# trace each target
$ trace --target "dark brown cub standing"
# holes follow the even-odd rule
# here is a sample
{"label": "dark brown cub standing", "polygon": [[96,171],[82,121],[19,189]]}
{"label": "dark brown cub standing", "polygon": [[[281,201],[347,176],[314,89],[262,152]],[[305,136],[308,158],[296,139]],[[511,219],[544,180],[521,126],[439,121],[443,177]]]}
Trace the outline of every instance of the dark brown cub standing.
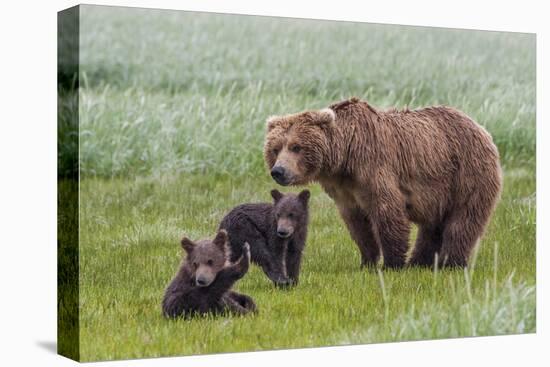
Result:
{"label": "dark brown cub standing", "polygon": [[310,195],[309,190],[304,190],[297,195],[291,193],[283,194],[277,190],[271,190],[273,203],[256,203],[239,205],[230,211],[223,219],[220,224],[220,229],[226,229],[229,235],[232,257],[233,261],[241,255],[244,242],[250,243],[251,261],[259,265],[267,276],[278,286],[294,285],[298,283],[302,256],[306,241],[309,216],[308,204]]}

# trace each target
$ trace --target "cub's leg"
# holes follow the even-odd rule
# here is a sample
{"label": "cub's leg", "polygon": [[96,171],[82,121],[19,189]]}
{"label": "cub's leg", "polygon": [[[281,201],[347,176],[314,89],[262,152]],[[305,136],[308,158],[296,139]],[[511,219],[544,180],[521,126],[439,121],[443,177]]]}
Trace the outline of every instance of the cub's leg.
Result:
{"label": "cub's leg", "polygon": [[260,266],[269,279],[276,284],[286,284],[288,281],[283,261],[284,254],[282,249],[270,247],[267,242],[265,237],[250,220],[246,218],[242,218],[241,220],[232,222],[228,229],[230,236],[232,250],[231,261],[236,261],[242,254],[242,246],[245,241],[250,243],[251,261]]}
{"label": "cub's leg", "polygon": [[245,314],[251,312],[257,312],[257,307],[253,299],[246,295],[232,291],[229,291],[225,296],[229,302],[228,301],[228,306],[231,312],[234,312],[240,314]]}
{"label": "cub's leg", "polygon": [[290,285],[294,285],[298,284],[301,263],[302,253],[302,249],[297,247],[294,243],[290,243],[287,250],[286,255],[285,253],[286,259],[286,271],[289,279]]}

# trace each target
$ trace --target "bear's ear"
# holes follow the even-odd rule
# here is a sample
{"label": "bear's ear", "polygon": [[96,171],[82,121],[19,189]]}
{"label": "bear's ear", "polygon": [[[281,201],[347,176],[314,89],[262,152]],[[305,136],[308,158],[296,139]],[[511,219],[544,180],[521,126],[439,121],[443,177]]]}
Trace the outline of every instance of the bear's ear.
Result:
{"label": "bear's ear", "polygon": [[272,191],[271,189],[271,195],[274,200],[275,204],[276,203],[283,197],[283,194],[279,191],[277,189],[273,189]]}
{"label": "bear's ear", "polygon": [[330,124],[334,122],[336,118],[335,112],[331,109],[329,108],[325,108],[315,112],[314,119],[315,123],[316,123],[320,125]]}
{"label": "bear's ear", "polygon": [[300,200],[305,204],[307,204],[310,197],[310,191],[306,189],[306,190],[301,191],[298,196],[299,200]]}
{"label": "bear's ear", "polygon": [[221,229],[217,234],[213,242],[219,249],[225,253],[226,251],[226,244],[228,241],[228,234],[226,230],[225,229]]}
{"label": "bear's ear", "polygon": [[184,250],[189,254],[192,252],[195,247],[195,245],[191,240],[186,237],[183,237],[181,241],[181,245]]}
{"label": "bear's ear", "polygon": [[271,116],[266,120],[267,128],[268,132],[272,131],[276,126],[280,125],[282,120],[281,116]]}

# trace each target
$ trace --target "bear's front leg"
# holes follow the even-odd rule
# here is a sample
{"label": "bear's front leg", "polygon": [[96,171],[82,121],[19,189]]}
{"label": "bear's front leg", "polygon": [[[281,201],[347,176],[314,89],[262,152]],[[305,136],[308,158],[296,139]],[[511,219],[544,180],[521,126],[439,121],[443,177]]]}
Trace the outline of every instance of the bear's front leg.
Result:
{"label": "bear's front leg", "polygon": [[245,242],[243,246],[243,254],[236,262],[225,267],[218,273],[213,283],[208,288],[208,294],[209,300],[213,300],[220,299],[233,285],[236,282],[246,274],[249,268],[250,262],[250,248],[249,244]]}
{"label": "bear's front leg", "polygon": [[286,257],[286,269],[289,280],[290,285],[294,286],[298,284],[302,254],[302,248],[298,247],[295,243],[290,243],[287,250]]}
{"label": "bear's front leg", "polygon": [[380,251],[379,246],[374,236],[371,222],[368,216],[361,208],[357,207],[350,208],[343,205],[338,205],[339,211],[348,229],[352,238],[359,248],[361,255],[361,267],[375,267],[380,257]]}
{"label": "bear's front leg", "polygon": [[405,265],[410,229],[410,223],[404,209],[406,205],[400,200],[398,194],[390,197],[385,194],[381,194],[373,207],[371,216],[374,228],[377,232],[384,259],[384,266],[391,268],[400,268]]}

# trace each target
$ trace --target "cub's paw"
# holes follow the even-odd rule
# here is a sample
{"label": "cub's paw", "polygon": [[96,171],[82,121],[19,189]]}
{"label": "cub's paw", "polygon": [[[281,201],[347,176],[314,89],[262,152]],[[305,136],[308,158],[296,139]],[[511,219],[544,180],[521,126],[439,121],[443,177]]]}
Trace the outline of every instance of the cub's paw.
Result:
{"label": "cub's paw", "polygon": [[237,261],[230,265],[231,268],[239,274],[239,277],[242,277],[248,271],[250,263],[250,248],[249,244],[245,242],[242,249],[242,254]]}

